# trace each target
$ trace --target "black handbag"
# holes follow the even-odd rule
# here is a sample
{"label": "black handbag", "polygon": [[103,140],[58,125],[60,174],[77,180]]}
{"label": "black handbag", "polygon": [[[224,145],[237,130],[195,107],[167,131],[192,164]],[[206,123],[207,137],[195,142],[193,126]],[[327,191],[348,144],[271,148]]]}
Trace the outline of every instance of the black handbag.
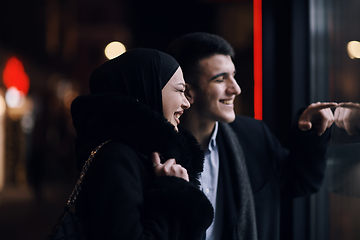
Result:
{"label": "black handbag", "polygon": [[68,199],[67,203],[61,215],[56,224],[48,235],[46,240],[85,240],[86,238],[85,226],[81,223],[74,213],[70,211],[71,205],[75,202],[77,197],[80,192],[84,177],[94,157],[98,150],[110,140],[108,140],[95,148],[91,153],[87,160],[83,166],[80,176],[71,194]]}

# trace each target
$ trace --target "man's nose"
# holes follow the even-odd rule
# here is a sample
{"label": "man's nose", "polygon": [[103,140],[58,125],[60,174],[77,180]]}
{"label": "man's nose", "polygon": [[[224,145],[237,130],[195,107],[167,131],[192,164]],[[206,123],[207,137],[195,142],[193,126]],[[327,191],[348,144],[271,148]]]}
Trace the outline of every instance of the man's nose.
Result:
{"label": "man's nose", "polygon": [[239,94],[241,93],[241,89],[237,82],[235,78],[232,78],[227,89],[228,94],[240,95]]}

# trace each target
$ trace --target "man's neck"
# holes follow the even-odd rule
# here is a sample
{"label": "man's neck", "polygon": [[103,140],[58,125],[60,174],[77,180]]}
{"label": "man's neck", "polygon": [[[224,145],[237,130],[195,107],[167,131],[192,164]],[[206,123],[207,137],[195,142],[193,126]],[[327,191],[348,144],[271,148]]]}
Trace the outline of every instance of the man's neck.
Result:
{"label": "man's neck", "polygon": [[215,123],[214,121],[204,120],[206,119],[201,119],[197,114],[193,114],[188,109],[186,113],[187,114],[184,114],[181,120],[182,125],[187,129],[193,134],[200,144],[202,149],[205,151],[208,147],[208,145],[212,135],[214,129]]}

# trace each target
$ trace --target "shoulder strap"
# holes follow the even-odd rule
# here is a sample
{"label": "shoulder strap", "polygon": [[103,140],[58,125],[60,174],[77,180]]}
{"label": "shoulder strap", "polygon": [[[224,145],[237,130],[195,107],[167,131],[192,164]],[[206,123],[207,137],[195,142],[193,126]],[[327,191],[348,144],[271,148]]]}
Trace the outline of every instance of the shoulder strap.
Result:
{"label": "shoulder strap", "polygon": [[88,158],[84,164],[81,171],[80,176],[71,194],[68,199],[67,204],[65,208],[65,211],[69,209],[70,209],[71,205],[76,201],[77,197],[80,192],[84,177],[89,167],[95,156],[95,155],[100,148],[111,140],[107,140],[98,146],[93,150]]}

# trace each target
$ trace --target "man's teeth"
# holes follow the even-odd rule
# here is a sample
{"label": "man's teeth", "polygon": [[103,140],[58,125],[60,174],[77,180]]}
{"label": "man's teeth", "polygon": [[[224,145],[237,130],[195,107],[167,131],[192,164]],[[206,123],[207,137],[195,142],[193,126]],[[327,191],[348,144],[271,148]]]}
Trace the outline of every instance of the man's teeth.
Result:
{"label": "man's teeth", "polygon": [[222,100],[221,102],[227,105],[229,105],[233,104],[233,100]]}

